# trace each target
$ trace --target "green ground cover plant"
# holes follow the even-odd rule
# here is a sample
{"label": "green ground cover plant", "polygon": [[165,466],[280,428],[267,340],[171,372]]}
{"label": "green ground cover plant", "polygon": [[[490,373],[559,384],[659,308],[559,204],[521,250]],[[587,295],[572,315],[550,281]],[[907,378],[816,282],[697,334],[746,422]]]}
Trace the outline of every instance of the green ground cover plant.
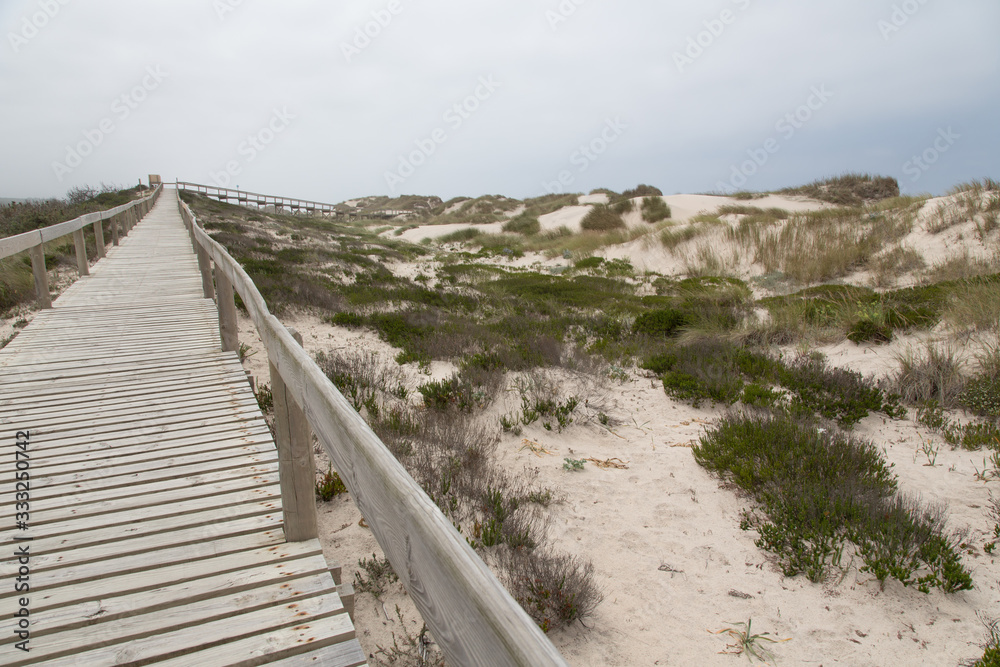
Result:
{"label": "green ground cover plant", "polygon": [[727,415],[699,441],[693,452],[698,463],[749,493],[757,507],[746,512],[741,527],[758,531],[757,546],[776,554],[786,576],[805,574],[812,582],[824,581],[832,568],[840,568],[846,546],[851,543],[862,561],[861,571],[869,572],[884,584],[889,577],[928,593],[933,587],[953,592],[972,588],[972,580],[959,555],[960,537],[945,531],[942,513],[900,493],[891,469],[871,442],[816,427],[815,423],[786,413],[768,414],[734,414]]}
{"label": "green ground cover plant", "polygon": [[715,404],[732,405],[746,396],[751,403],[778,399],[773,387],[780,387],[787,402],[787,408],[795,414],[818,415],[838,422],[841,426],[850,427],[873,412],[881,412],[891,417],[905,415],[897,396],[886,393],[872,382],[854,371],[828,367],[822,359],[804,356],[789,362],[729,340],[718,338],[700,338],[692,341],[677,343],[646,359],[642,367],[661,375],[666,393],[676,399],[688,402],[697,407],[707,401]]}

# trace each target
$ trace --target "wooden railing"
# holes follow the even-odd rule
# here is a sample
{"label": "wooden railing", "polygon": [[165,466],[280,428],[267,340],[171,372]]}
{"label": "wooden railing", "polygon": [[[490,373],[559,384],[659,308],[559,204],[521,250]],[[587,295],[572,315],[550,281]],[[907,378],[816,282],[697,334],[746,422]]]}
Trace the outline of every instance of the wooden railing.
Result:
{"label": "wooden railing", "polygon": [[286,208],[296,212],[304,211],[311,214],[319,213],[324,215],[352,217],[381,218],[390,218],[410,212],[402,210],[384,210],[360,213],[346,209],[337,205],[285,197],[262,194],[214,186],[176,181],[176,186],[179,191],[183,190],[193,192],[226,202],[232,200],[241,205],[253,205],[259,208],[272,207],[279,211]]}
{"label": "wooden railing", "polygon": [[286,536],[290,541],[316,537],[314,479],[309,428],[317,435],[367,523],[451,665],[464,667],[476,665],[538,667],[566,666],[565,661],[546,636],[503,587],[461,535],[334,386],[286,328],[272,315],[252,280],[224,248],[207,235],[178,193],[178,204],[199,258],[206,298],[217,295],[224,349],[237,349],[234,289],[241,297],[268,353],[274,399]]}
{"label": "wooden railing", "polygon": [[106,220],[110,227],[113,245],[118,246],[120,237],[125,235],[149,212],[160,196],[161,186],[157,187],[150,196],[106,211],[91,213],[66,222],[10,237],[0,239],[0,259],[25,251],[30,253],[38,304],[43,309],[52,307],[44,256],[44,244],[72,234],[74,243],[79,276],[90,275],[83,229],[93,224],[98,259],[106,256],[104,225]]}

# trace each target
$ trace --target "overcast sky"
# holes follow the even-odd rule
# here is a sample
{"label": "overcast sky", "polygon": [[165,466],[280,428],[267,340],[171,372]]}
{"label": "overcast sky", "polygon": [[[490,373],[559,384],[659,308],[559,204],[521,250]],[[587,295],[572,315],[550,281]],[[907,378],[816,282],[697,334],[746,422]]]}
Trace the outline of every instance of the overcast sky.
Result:
{"label": "overcast sky", "polygon": [[466,2],[378,0],[333,3],[250,0],[2,0],[0,59],[2,142],[0,197],[62,196],[73,186],[134,183],[148,175],[330,202],[371,194],[506,195],[521,198],[562,190],[575,192],[653,184],[668,194],[736,189],[776,189],[851,170],[895,176],[906,193],[942,193],[959,182],[987,176],[1000,179],[1000,135],[996,121],[1000,99],[1000,3],[994,0],[850,0],[829,1],[515,0]]}

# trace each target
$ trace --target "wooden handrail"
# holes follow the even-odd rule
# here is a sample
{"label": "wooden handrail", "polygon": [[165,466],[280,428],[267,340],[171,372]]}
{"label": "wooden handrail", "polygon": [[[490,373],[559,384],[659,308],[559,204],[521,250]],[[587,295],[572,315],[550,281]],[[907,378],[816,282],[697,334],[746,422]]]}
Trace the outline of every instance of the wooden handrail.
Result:
{"label": "wooden handrail", "polygon": [[[214,267],[217,286],[220,276],[239,293],[262,339],[271,367],[281,378],[284,393],[296,403],[327,452],[371,530],[450,663],[457,666],[566,667],[566,663],[552,643],[497,580],[460,533],[408,473],[277,318],[273,316],[253,282],[240,265],[202,229],[189,207],[179,198],[178,204],[196,250],[206,253]],[[313,497],[314,478],[307,479],[284,463],[279,472],[282,480],[289,476],[310,488],[296,488],[298,498]],[[312,452],[282,450],[296,445],[283,438],[279,427],[279,461],[301,461]],[[307,534],[316,526],[288,524],[298,521],[310,521],[308,512],[285,515],[286,531]],[[301,502],[286,496],[283,484],[283,502]],[[220,293],[220,300],[234,298]],[[220,320],[220,328],[230,326]]]}
{"label": "wooden handrail", "polygon": [[[313,212],[317,211],[324,214],[357,216],[362,214],[339,210],[338,205],[272,195],[268,195],[242,190],[235,190],[223,187],[176,181],[175,184],[178,190],[189,190],[196,193],[222,200],[234,199],[242,203],[252,203],[258,206],[273,206],[277,208],[302,209]],[[404,210],[382,210],[363,214],[373,218],[390,218],[411,212]]]}
{"label": "wooden handrail", "polygon": [[43,249],[44,244],[71,234],[73,235],[79,276],[90,275],[83,230],[87,225],[93,225],[98,251],[98,259],[105,256],[103,224],[106,219],[111,221],[113,244],[118,246],[120,234],[127,234],[136,223],[149,212],[160,196],[162,186],[157,186],[153,193],[149,196],[109,210],[87,214],[72,220],[13,236],[0,239],[0,259],[26,251],[30,251],[37,298],[40,308],[52,308]]}

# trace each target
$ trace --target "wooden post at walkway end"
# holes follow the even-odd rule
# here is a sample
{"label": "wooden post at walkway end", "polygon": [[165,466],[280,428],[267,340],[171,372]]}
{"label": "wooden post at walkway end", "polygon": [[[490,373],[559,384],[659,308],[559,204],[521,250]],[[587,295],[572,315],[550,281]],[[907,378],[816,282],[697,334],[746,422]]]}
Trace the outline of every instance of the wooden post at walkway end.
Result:
{"label": "wooden post at walkway end", "polygon": [[37,299],[39,307],[43,309],[48,309],[52,308],[51,298],[49,292],[47,272],[44,255],[44,244],[40,244],[30,248],[30,254],[35,285]]}
{"label": "wooden post at walkway end", "polygon": [[89,266],[86,251],[84,231],[80,229],[73,233],[74,245],[75,247],[79,276],[89,276]]}
{"label": "wooden post at walkway end", "polygon": [[[312,452],[310,427],[303,411],[293,398],[276,367],[269,362],[270,375],[275,415],[275,437],[279,458],[279,475],[283,509],[285,538],[289,542],[295,542],[318,538],[317,513],[315,495],[315,466]],[[301,347],[303,340],[301,335],[293,329],[288,330]]]}
{"label": "wooden post at walkway end", "polygon": [[216,291],[218,299],[219,323],[223,351],[237,351],[239,347],[237,317],[233,285],[223,271],[216,267],[215,274]]}

